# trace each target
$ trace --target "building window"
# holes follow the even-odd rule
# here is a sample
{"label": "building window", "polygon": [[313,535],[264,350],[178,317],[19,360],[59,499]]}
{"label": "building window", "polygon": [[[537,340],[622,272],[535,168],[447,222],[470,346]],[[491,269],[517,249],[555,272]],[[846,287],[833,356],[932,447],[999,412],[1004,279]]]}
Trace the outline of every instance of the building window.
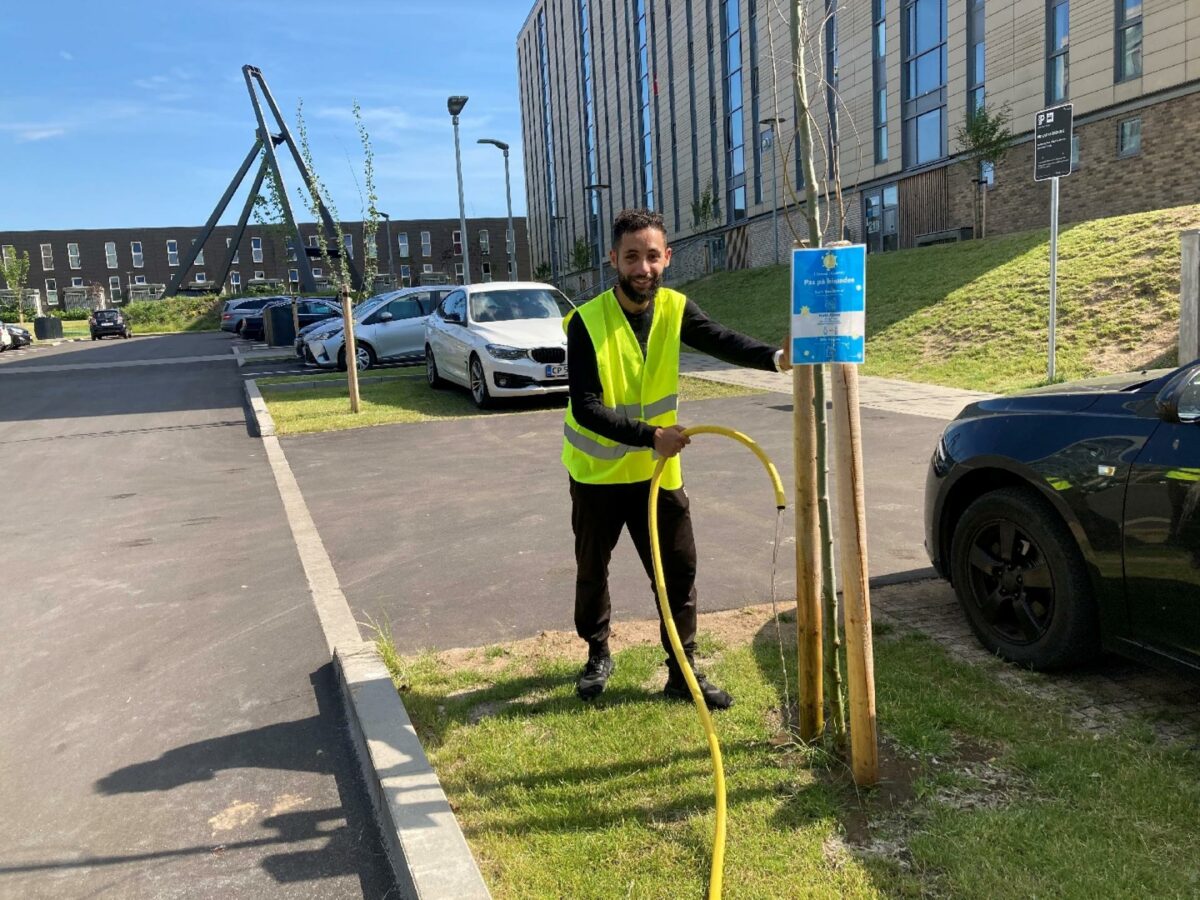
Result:
{"label": "building window", "polygon": [[343,240],[344,252],[349,259],[353,260],[354,258],[353,236],[349,234],[343,234]]}
{"label": "building window", "polygon": [[432,256],[430,231],[421,231],[420,234],[421,248],[422,256],[427,257]]}
{"label": "building window", "polygon": [[299,273],[297,268],[291,268],[288,270],[289,282],[295,284],[299,282]]}
{"label": "building window", "polygon": [[69,266],[72,269],[81,269],[81,258],[78,243],[67,243]]}
{"label": "building window", "polygon": [[194,283],[206,283],[206,273],[202,271],[200,271],[195,274]]}
{"label": "building window", "polygon": [[83,287],[84,283],[83,278],[79,276],[73,276],[71,280],[71,287]]}
{"label": "building window", "polygon": [[53,252],[52,245],[48,243],[40,245],[41,256],[42,260],[42,266],[44,271],[50,271],[54,269]]}
{"label": "building window", "polygon": [[178,244],[176,240],[168,240],[166,243],[167,258],[169,266],[179,266]]}
{"label": "building window", "polygon": [[229,276],[231,286],[235,288],[239,288],[241,283],[240,274],[238,271],[232,271]]}
{"label": "building window", "polygon": [[422,267],[423,274],[433,274],[433,268],[432,264],[425,263]]}
{"label": "building window", "polygon": [[539,11],[537,23],[537,36],[541,94],[543,143],[544,149],[544,179],[546,188],[549,255],[552,267],[557,271],[559,252],[559,242],[557,225],[558,217],[554,133],[553,127],[554,119],[550,86],[550,72],[545,7]]}
{"label": "building window", "polygon": [[106,242],[104,246],[106,259],[106,264],[107,268],[112,269],[118,268],[118,262],[116,246],[116,242]]}
{"label": "building window", "polygon": [[979,179],[982,184],[986,185],[988,189],[994,187],[995,177],[994,164],[990,162],[980,162]]}
{"label": "building window", "polygon": [[254,280],[265,280],[265,272],[262,270],[254,270]]}
{"label": "building window", "polygon": [[926,164],[946,155],[946,50],[947,16],[946,0],[905,0],[902,17],[903,65],[902,69],[903,123],[902,146],[904,167]]}
{"label": "building window", "polygon": [[1118,157],[1127,157],[1140,154],[1141,146],[1141,121],[1140,117],[1123,120],[1118,124]]}
{"label": "building window", "polygon": [[409,257],[409,243],[407,233],[403,232],[398,235],[398,252],[400,257],[405,258]]}
{"label": "building window", "polygon": [[142,268],[144,265],[144,257],[143,253],[142,242],[138,241],[132,241],[130,245],[131,249],[132,265],[135,268]]}
{"label": "building window", "polygon": [[1047,0],[1047,44],[1046,87],[1045,94],[1047,105],[1065,101],[1069,95],[1069,0]]}
{"label": "building window", "polygon": [[401,283],[405,286],[411,286],[411,266],[403,263],[400,267]]}
{"label": "building window", "polygon": [[731,222],[746,218],[745,161],[741,42],[741,26],[739,0],[722,0],[721,22],[724,51],[722,55],[726,108],[726,148],[727,210]]}
{"label": "building window", "polygon": [[888,161],[887,81],[886,56],[886,0],[873,0],[873,30],[872,34],[873,48],[872,66],[874,95],[874,160],[877,165]]}
{"label": "building window", "polygon": [[479,242],[481,255],[490,255],[490,240],[488,230],[482,228],[479,233]]}
{"label": "building window", "polygon": [[378,259],[378,253],[376,239],[375,235],[364,235],[364,246],[367,259]]}
{"label": "building window", "polygon": [[[239,264],[239,254],[237,250],[234,250],[230,264],[233,265]],[[226,238],[225,243],[227,250],[231,248],[232,244],[232,238]]]}
{"label": "building window", "polygon": [[486,283],[492,281],[491,266],[490,262],[485,261],[481,263],[482,281]]}
{"label": "building window", "polygon": [[319,267],[313,267],[311,271],[314,278],[323,277],[323,269]]}
{"label": "building window", "polygon": [[462,256],[462,238],[461,231],[455,229],[452,233],[453,251],[453,255]]}
{"label": "building window", "polygon": [[286,240],[286,251],[287,261],[292,262],[297,261],[297,250],[294,242],[294,238],[288,237]]}
{"label": "building window", "polygon": [[1116,39],[1116,64],[1115,81],[1122,81],[1142,76],[1142,0],[1117,0]]}
{"label": "building window", "polygon": [[[195,259],[193,262],[194,265],[205,265],[204,253],[204,249],[202,247],[197,254]],[[195,241],[193,241],[192,245],[194,248]]]}
{"label": "building window", "polygon": [[307,239],[307,246],[315,249],[319,249],[319,237],[316,235],[308,235],[306,241]]}
{"label": "building window", "polygon": [[[577,0],[580,32],[581,80],[584,114],[584,144],[583,153],[584,171],[585,184],[596,184],[600,181],[597,151],[597,133],[594,94],[593,61],[591,23],[589,12],[589,0]],[[587,200],[591,223],[598,222],[600,211],[599,191],[595,190],[589,192]],[[485,255],[489,253],[486,231],[480,231],[481,252]]]}
{"label": "building window", "polygon": [[57,292],[56,279],[48,277],[45,281],[47,303],[50,305],[58,305],[58,296]]}
{"label": "building window", "polygon": [[139,285],[146,285],[146,279],[144,275],[138,275],[134,277],[134,284]]}
{"label": "building window", "polygon": [[121,285],[120,276],[115,275],[109,277],[109,296],[111,300],[115,301],[119,299],[121,295]]}
{"label": "building window", "polygon": [[464,273],[463,264],[460,262],[455,264],[455,272],[456,284],[460,285],[464,284]]}
{"label": "building window", "polygon": [[985,73],[985,4],[984,0],[968,0],[967,29],[967,120],[985,106]]}
{"label": "building window", "polygon": [[252,263],[263,263],[263,246],[261,237],[251,237],[252,257]]}
{"label": "building window", "polygon": [[[655,209],[651,116],[651,80],[648,52],[647,18],[644,0],[635,0],[636,34],[636,59],[638,86],[637,95],[639,113],[640,157],[643,179],[644,204],[647,209]],[[736,8],[737,0],[733,0],[733,4]]]}

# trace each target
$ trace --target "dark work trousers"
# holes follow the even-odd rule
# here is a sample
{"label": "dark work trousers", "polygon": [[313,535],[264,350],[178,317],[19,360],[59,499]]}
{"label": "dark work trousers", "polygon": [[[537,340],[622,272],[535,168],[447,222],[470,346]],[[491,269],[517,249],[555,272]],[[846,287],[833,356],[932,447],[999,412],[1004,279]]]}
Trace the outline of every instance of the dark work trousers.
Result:
{"label": "dark work trousers", "polygon": [[[650,581],[656,612],[658,607],[649,537],[648,515],[649,481],[626,484],[587,484],[570,479],[570,488],[577,569],[575,604],[575,622],[578,635],[588,642],[590,654],[606,648],[610,630],[611,605],[608,584],[608,569],[611,555],[623,528],[627,528]],[[697,622],[695,579],[697,559],[687,494],[683,488],[676,490],[660,489],[658,497],[658,526],[661,556],[670,610],[681,641],[689,658],[694,654]],[[660,612],[660,638],[672,668],[674,659]]]}

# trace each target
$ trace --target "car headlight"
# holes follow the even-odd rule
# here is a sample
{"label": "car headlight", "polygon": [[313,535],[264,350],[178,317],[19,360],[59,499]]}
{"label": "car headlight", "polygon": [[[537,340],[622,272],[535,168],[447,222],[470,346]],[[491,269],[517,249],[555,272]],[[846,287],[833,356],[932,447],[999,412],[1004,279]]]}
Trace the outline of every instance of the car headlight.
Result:
{"label": "car headlight", "polygon": [[493,358],[504,360],[517,360],[527,358],[528,354],[528,350],[502,345],[489,343],[484,347]]}
{"label": "car headlight", "polygon": [[324,341],[340,333],[343,329],[339,329],[321,330],[310,336],[312,340]]}

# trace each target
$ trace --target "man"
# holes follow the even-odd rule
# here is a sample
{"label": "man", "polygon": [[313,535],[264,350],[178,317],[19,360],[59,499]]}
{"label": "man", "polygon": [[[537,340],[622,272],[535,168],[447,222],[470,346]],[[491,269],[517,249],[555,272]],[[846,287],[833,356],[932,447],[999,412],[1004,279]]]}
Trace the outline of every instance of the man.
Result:
{"label": "man", "polygon": [[[677,421],[680,342],[734,364],[766,370],[791,370],[788,348],[780,350],[719,325],[681,293],[659,286],[672,257],[661,215],[645,209],[621,211],[614,222],[609,260],[618,273],[618,285],[588,302],[567,318],[570,401],[566,413],[562,460],[569,474],[577,567],[575,618],[577,632],[588,644],[588,661],[576,684],[578,696],[588,701],[602,694],[614,667],[608,646],[610,613],[607,566],[622,529],[627,528],[653,586],[653,572],[647,518],[649,485],[658,457],[667,458],[658,499],[658,525],[669,607],[689,662],[693,667],[697,619],[695,582],[696,554],[687,494],[683,486],[679,454],[690,441]],[[670,647],[665,627],[660,623],[660,637],[667,654],[668,677],[663,693],[671,699],[690,699],[690,693]],[[696,676],[709,708],[728,709],[734,698],[701,675]]]}

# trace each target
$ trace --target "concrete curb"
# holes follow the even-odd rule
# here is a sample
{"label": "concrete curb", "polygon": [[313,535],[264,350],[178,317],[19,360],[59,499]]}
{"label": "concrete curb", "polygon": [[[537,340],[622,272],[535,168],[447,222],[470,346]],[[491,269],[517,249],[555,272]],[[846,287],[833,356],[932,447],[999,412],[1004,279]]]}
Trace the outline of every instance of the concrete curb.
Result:
{"label": "concrete curb", "polygon": [[275,435],[275,425],[255,380],[256,379],[247,379],[244,383],[244,388],[251,412],[254,418],[258,436],[263,437]]}
{"label": "concrete curb", "polygon": [[347,717],[379,827],[402,896],[418,898],[490,898],[489,892],[398,693],[373,644],[339,645],[334,655],[339,684],[347,709]]}
{"label": "concrete curb", "polygon": [[295,359],[294,349],[288,348],[252,349],[244,350],[235,344],[231,347],[231,351],[237,361],[238,367],[243,367],[249,362],[285,359]]}
{"label": "concrete curb", "polygon": [[[379,832],[402,897],[429,900],[444,898],[489,899],[490,894],[436,774],[430,764],[401,699],[373,643],[350,639],[358,631],[323,548],[304,550],[298,545],[334,665],[363,781],[367,787]],[[277,440],[274,424],[254,378],[243,381],[250,411],[270,457],[286,508],[289,496],[304,506]],[[328,570],[322,581],[332,582],[319,591],[308,565],[319,562]],[[304,508],[301,514],[318,545],[319,540]],[[289,522],[295,537],[298,526],[289,512]]]}

